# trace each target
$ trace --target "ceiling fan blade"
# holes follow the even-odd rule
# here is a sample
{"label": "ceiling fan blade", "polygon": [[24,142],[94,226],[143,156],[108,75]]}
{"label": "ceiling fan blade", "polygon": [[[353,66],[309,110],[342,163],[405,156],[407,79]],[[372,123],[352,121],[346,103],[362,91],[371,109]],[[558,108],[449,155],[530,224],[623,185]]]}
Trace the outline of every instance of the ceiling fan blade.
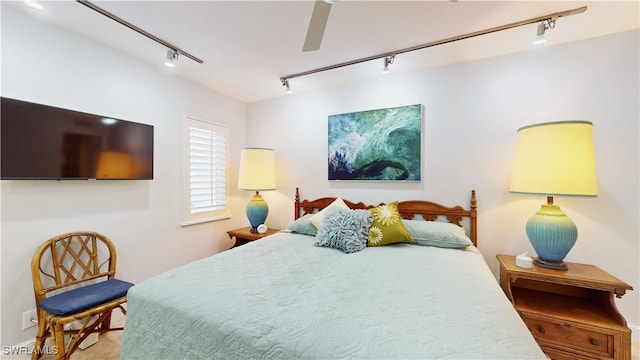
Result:
{"label": "ceiling fan blade", "polygon": [[316,0],[314,6],[303,48],[303,52],[319,50],[328,19],[329,14],[332,5],[322,0]]}

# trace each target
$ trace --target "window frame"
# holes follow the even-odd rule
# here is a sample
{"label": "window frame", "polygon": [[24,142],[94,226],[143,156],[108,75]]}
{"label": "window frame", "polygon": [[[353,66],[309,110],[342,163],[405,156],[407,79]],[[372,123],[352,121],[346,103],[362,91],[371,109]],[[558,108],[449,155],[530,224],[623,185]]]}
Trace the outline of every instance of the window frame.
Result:
{"label": "window frame", "polygon": [[[230,218],[230,149],[230,131],[229,126],[188,116],[185,116],[183,122],[183,163],[182,167],[183,177],[183,202],[182,221],[181,226],[186,226],[208,222],[216,221]],[[196,128],[220,134],[224,140],[224,193],[224,208],[220,209],[214,209],[192,212],[191,183],[191,161],[192,157],[191,146],[191,128]],[[211,179],[211,183],[215,182],[215,179]]]}

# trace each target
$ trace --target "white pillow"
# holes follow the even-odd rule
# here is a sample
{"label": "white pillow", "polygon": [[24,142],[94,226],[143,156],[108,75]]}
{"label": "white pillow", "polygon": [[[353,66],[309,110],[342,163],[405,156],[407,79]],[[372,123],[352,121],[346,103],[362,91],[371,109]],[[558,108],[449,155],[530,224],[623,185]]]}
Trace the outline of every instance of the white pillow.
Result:
{"label": "white pillow", "polygon": [[335,206],[346,209],[349,209],[348,205],[339,197],[336,200],[326,207],[319,212],[315,214],[310,218],[310,221],[318,230],[325,216],[326,212],[326,210],[330,208]]}

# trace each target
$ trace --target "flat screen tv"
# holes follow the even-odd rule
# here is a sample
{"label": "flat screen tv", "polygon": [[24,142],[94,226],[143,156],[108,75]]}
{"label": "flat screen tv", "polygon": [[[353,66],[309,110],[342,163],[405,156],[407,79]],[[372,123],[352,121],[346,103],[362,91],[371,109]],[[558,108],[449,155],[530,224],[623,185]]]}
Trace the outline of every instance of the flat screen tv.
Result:
{"label": "flat screen tv", "polygon": [[0,112],[0,180],[11,180],[124,179],[134,179],[149,180],[153,179],[153,126],[109,117],[96,115],[2,97]]}

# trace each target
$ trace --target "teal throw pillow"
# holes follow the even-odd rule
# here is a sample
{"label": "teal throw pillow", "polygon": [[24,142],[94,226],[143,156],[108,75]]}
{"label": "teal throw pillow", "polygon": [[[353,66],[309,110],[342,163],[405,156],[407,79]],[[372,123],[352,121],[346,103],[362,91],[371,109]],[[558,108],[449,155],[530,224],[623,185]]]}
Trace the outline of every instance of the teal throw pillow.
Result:
{"label": "teal throw pillow", "polygon": [[352,210],[339,207],[331,207],[326,212],[317,234],[315,244],[316,246],[327,247],[337,249],[347,253],[353,253],[365,249],[367,244],[369,229],[373,220],[370,212],[366,210]]}

